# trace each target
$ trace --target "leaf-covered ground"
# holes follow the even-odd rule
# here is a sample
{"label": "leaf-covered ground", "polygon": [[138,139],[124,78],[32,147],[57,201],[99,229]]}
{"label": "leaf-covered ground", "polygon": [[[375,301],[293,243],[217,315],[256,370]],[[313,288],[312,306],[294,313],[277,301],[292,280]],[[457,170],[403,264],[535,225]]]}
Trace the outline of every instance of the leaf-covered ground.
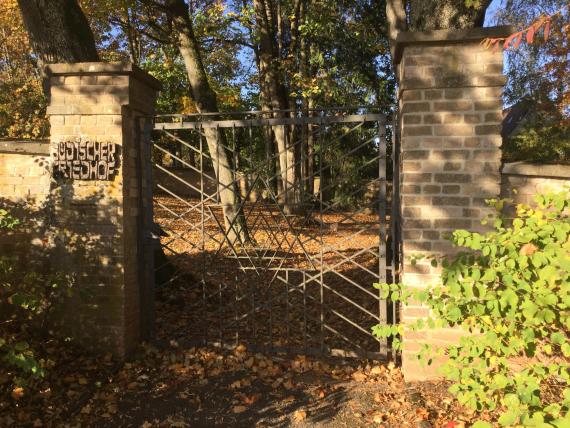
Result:
{"label": "leaf-covered ground", "polygon": [[[182,200],[166,195],[157,195],[154,200],[154,218],[162,229],[161,243],[171,266],[159,262],[159,273],[169,269],[179,275],[189,275],[196,280],[182,279],[185,284],[195,284],[182,296],[173,296],[172,300],[186,307],[183,317],[188,320],[188,328],[178,332],[182,338],[189,335],[222,341],[232,340],[235,346],[240,339],[261,346],[289,347],[302,350],[327,348],[332,350],[377,352],[380,347],[378,339],[372,335],[371,327],[378,322],[384,312],[391,316],[394,309],[382,300],[372,285],[380,280],[381,262],[379,255],[380,229],[378,214],[363,209],[352,211],[331,209],[321,213],[313,206],[302,216],[285,216],[275,204],[261,201],[245,204],[243,210],[250,241],[243,245],[228,242],[224,237],[223,215],[220,205],[213,203],[202,203],[195,199]],[[172,275],[159,276],[157,283],[170,283]]]}
{"label": "leaf-covered ground", "polygon": [[227,350],[186,345],[179,340],[181,324],[176,324],[176,319],[182,319],[183,307],[172,303],[172,299],[161,299],[157,305],[157,343],[143,347],[133,360],[122,365],[105,356],[95,359],[71,351],[64,345],[46,345],[45,351],[54,361],[46,379],[31,384],[19,390],[14,390],[6,379],[1,380],[0,426],[93,427],[171,427],[252,426],[293,427],[428,426],[462,427],[471,418],[445,393],[445,384],[428,382],[412,385],[405,385],[399,368],[394,365],[368,361],[319,360],[300,356],[264,355],[251,352],[243,345]]}
{"label": "leaf-covered ground", "polygon": [[[429,382],[412,385],[406,385],[396,364],[373,361],[318,359],[295,355],[272,355],[257,353],[243,344],[241,335],[227,348],[196,346],[196,333],[215,332],[221,322],[231,323],[236,311],[250,309],[238,307],[233,295],[224,296],[227,307],[223,317],[215,310],[218,300],[201,305],[194,278],[203,266],[203,252],[215,253],[217,248],[195,248],[189,243],[200,242],[200,232],[189,225],[196,224],[195,213],[171,198],[162,198],[155,212],[170,235],[164,237],[178,266],[190,274],[160,289],[156,307],[156,338],[126,363],[115,362],[109,355],[89,357],[71,344],[51,342],[33,344],[40,356],[47,360],[47,376],[14,389],[11,374],[0,366],[0,427],[210,427],[214,426],[329,427],[419,427],[428,426],[461,427],[473,418],[448,396],[445,384]],[[328,214],[322,218],[323,224],[301,224],[298,245],[284,245],[294,235],[274,213],[263,209],[270,227],[256,228],[254,220],[250,227],[256,243],[279,252],[287,249],[284,261],[294,268],[307,268],[308,259],[320,260],[321,240],[314,238],[324,231],[323,240],[332,250],[324,254],[324,260],[344,276],[362,284],[372,284],[373,278],[361,277],[362,269],[338,261],[377,242],[378,234],[372,214],[361,214],[347,222],[341,214]],[[305,303],[304,297],[293,294],[281,300],[273,295],[272,308],[257,310],[253,335],[262,346],[268,336],[273,338],[272,344],[294,343],[288,333],[302,320],[304,310],[320,310]],[[207,270],[207,280],[213,284],[229,283],[247,289],[256,283],[264,284],[260,277],[240,276],[235,260],[219,257],[213,268]],[[338,276],[328,279],[337,292],[343,292],[362,307],[376,303],[369,295],[340,281]],[[368,331],[375,319],[363,317],[356,305],[347,305],[345,300],[335,301],[333,294],[324,297]],[[365,345],[371,338],[334,319],[325,314],[325,320],[346,337]],[[347,345],[331,335],[329,345]],[[360,265],[375,262],[373,258],[359,260]],[[168,220],[167,212],[177,213],[178,217]],[[211,234],[219,233],[210,220]],[[180,216],[188,216],[187,223],[180,221]],[[249,331],[248,317],[243,329]],[[354,232],[363,229],[356,240]],[[253,210],[252,219],[260,219]],[[290,320],[287,329],[283,320]]]}

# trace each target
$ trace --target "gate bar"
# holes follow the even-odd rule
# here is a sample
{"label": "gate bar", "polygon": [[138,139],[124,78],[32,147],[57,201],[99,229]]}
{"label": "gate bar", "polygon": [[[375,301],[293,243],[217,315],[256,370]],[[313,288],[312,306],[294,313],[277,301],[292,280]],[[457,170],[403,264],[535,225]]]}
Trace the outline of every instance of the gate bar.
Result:
{"label": "gate bar", "polygon": [[283,118],[253,119],[208,121],[204,122],[200,121],[184,122],[160,122],[154,124],[154,130],[179,129],[227,128],[240,127],[273,126],[286,125],[319,124],[365,122],[375,122],[385,123],[387,117],[382,114],[363,114],[361,115],[331,116],[327,117],[305,117]]}

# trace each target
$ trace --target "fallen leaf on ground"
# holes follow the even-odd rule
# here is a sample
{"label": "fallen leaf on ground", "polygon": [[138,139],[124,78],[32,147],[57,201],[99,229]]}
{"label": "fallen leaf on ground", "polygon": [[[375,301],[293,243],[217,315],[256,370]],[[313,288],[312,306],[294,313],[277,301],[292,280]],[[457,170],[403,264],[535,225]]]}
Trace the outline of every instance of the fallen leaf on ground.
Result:
{"label": "fallen leaf on ground", "polygon": [[20,387],[15,387],[12,391],[11,395],[14,400],[18,400],[22,398],[24,395],[24,388]]}
{"label": "fallen leaf on ground", "polygon": [[370,370],[370,374],[373,375],[379,375],[384,373],[386,369],[382,366],[375,366]]}
{"label": "fallen leaf on ground", "polygon": [[367,379],[367,375],[361,371],[357,371],[352,374],[352,377],[355,381],[359,382],[363,382]]}
{"label": "fallen leaf on ground", "polygon": [[261,398],[261,394],[259,393],[257,393],[250,396],[244,396],[243,401],[245,404],[250,405],[254,403]]}
{"label": "fallen leaf on ground", "polygon": [[423,420],[427,420],[429,417],[429,411],[426,409],[422,407],[418,408],[416,408],[416,415],[418,419]]}
{"label": "fallen leaf on ground", "polygon": [[453,421],[449,421],[445,423],[444,428],[464,428],[465,426],[464,422]]}
{"label": "fallen leaf on ground", "polygon": [[376,423],[380,424],[384,422],[386,418],[386,415],[383,413],[378,413],[374,415],[373,420]]}
{"label": "fallen leaf on ground", "polygon": [[293,421],[298,422],[304,421],[305,420],[307,416],[307,412],[304,410],[298,410],[294,412],[293,417]]}
{"label": "fallen leaf on ground", "polygon": [[288,390],[295,388],[293,383],[290,379],[283,383],[283,387]]}

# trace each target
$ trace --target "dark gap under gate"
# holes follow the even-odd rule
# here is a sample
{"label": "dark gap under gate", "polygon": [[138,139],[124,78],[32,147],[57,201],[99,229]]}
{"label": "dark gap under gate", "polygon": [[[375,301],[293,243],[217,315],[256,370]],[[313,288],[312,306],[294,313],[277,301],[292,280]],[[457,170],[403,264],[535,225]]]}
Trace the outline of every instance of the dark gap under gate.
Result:
{"label": "dark gap under gate", "polygon": [[[179,282],[190,288],[189,338],[199,344],[234,346],[241,344],[262,351],[363,358],[387,358],[391,352],[389,343],[371,336],[373,324],[394,322],[397,314],[394,304],[381,298],[373,283],[397,281],[398,246],[398,149],[385,115],[360,108],[353,109],[339,108],[304,112],[290,111],[217,113],[210,115],[175,115],[155,116],[153,125],[152,162],[153,219],[160,231],[160,244],[166,257],[155,263],[157,288]],[[237,195],[231,208],[223,208],[227,202],[227,190]],[[210,151],[215,138],[217,154]]]}

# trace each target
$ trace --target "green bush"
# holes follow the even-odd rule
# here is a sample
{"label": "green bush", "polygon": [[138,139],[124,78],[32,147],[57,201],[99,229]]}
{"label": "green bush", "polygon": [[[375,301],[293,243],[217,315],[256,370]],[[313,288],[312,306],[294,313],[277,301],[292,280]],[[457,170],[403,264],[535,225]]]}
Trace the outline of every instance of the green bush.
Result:
{"label": "green bush", "polygon": [[13,80],[9,81],[3,81],[0,77],[0,136],[6,137],[30,139],[46,137],[49,131],[49,123],[45,114],[46,108],[46,98],[43,93],[40,79],[33,77],[29,77],[18,81]]}
{"label": "green bush", "polygon": [[[45,339],[47,334],[49,317],[66,296],[70,294],[71,286],[64,276],[58,275],[37,273],[29,264],[22,266],[15,257],[0,255],[0,365],[13,380],[14,384],[23,385],[30,378],[38,378],[43,376],[46,362],[38,357],[33,345]],[[6,210],[0,208],[0,234],[16,228],[20,225],[19,220],[10,215]]]}
{"label": "green bush", "polygon": [[[457,344],[437,349],[426,344],[418,357],[429,364],[438,354],[448,355],[442,366],[442,373],[452,384],[449,391],[463,404],[477,411],[497,411],[500,426],[570,427],[570,386],[570,344],[569,340],[570,324],[570,193],[566,191],[556,194],[540,195],[535,198],[536,207],[518,205],[515,220],[507,220],[501,216],[504,201],[491,201],[499,213],[488,221],[493,221],[493,230],[485,234],[474,233],[464,230],[455,231],[451,239],[454,245],[466,249],[451,260],[430,260],[433,265],[442,264],[441,283],[428,290],[412,291],[396,284],[376,284],[384,296],[404,303],[411,299],[423,301],[431,310],[431,318],[413,325],[412,329],[431,327],[457,327],[467,331]],[[394,337],[396,347],[402,347],[397,337],[403,333],[403,325],[379,326],[372,329],[378,337]],[[475,427],[491,427],[487,422],[479,421]]]}
{"label": "green bush", "polygon": [[504,160],[508,162],[519,161],[554,162],[565,162],[570,161],[570,127],[567,120],[564,120],[550,117],[544,114],[536,114],[534,118],[528,123],[523,126],[520,132],[513,136],[506,139],[502,147]]}

